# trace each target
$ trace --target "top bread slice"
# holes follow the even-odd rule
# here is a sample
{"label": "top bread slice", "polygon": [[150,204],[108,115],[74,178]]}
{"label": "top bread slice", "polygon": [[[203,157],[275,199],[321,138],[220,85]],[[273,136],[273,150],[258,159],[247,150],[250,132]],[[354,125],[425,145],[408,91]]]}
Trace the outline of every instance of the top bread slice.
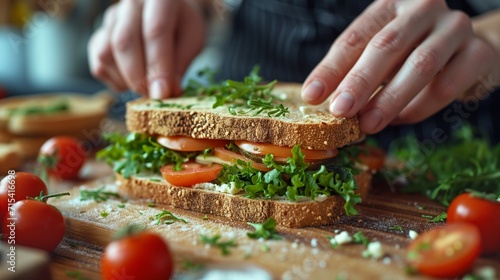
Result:
{"label": "top bread slice", "polygon": [[265,112],[255,115],[251,112],[243,115],[231,115],[227,105],[212,109],[215,100],[211,97],[205,97],[201,99],[196,97],[181,97],[161,101],[142,98],[128,103],[127,107],[126,118],[127,129],[131,132],[145,133],[151,135],[173,136],[177,135],[188,136],[193,138],[208,139],[243,140],[270,143],[275,145],[292,147],[298,143],[303,148],[321,150],[338,148],[359,140],[364,136],[359,129],[358,117],[348,118],[338,118],[331,115],[325,106],[312,106],[305,103],[300,96],[301,84],[285,84],[274,87],[273,94],[286,99],[278,101],[289,109],[290,113],[280,117],[269,117]]}

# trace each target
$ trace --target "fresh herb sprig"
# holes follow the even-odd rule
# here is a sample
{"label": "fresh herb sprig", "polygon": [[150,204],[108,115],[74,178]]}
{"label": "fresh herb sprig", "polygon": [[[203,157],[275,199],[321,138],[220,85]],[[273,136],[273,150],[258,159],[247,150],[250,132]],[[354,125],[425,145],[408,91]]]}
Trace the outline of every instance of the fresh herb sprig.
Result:
{"label": "fresh herb sprig", "polygon": [[156,221],[155,225],[165,224],[169,224],[167,225],[173,224],[173,223],[178,221],[181,222],[186,223],[188,222],[184,219],[177,217],[173,214],[170,212],[166,210],[161,210],[163,211],[158,214],[156,214],[154,218],[151,219]]}
{"label": "fresh herb sprig", "polygon": [[500,196],[500,144],[492,147],[485,138],[475,138],[471,126],[464,126],[453,135],[445,144],[435,144],[434,148],[430,150],[424,142],[419,142],[414,138],[401,139],[393,145],[391,153],[402,163],[406,163],[406,167],[391,170],[386,173],[386,178],[393,178],[402,177],[407,178],[408,185],[402,189],[407,192],[416,192],[425,194],[447,207],[455,197],[469,189]]}
{"label": "fresh herb sprig", "polygon": [[111,197],[115,198],[119,198],[120,197],[118,193],[114,192],[104,191],[105,187],[103,186],[95,190],[81,190],[80,193],[80,200],[83,201],[89,200],[93,200],[97,202],[103,202],[107,201]]}
{"label": "fresh herb sprig", "polygon": [[428,219],[427,222],[432,223],[445,222],[447,218],[447,214],[446,212],[442,212],[442,213],[435,216],[427,215],[422,215],[423,218],[427,218]]}
{"label": "fresh herb sprig", "polygon": [[233,239],[225,241],[220,241],[221,236],[222,235],[218,234],[212,237],[207,236],[203,234],[201,236],[201,242],[204,244],[208,244],[212,246],[216,247],[220,249],[222,254],[224,255],[228,255],[231,253],[230,252],[229,248],[233,247],[237,247],[237,242]]}
{"label": "fresh herb sprig", "polygon": [[159,172],[160,168],[166,164],[175,164],[175,170],[181,170],[181,165],[190,159],[196,157],[199,153],[189,152],[177,152],[169,149],[157,143],[156,139],[145,134],[135,133],[131,133],[125,136],[118,134],[111,134],[105,135],[105,139],[111,144],[98,152],[97,159],[103,159],[113,167],[114,171],[120,174],[126,178],[144,171],[156,173]]}
{"label": "fresh herb sprig", "polygon": [[265,172],[260,171],[252,167],[251,163],[237,160],[235,165],[225,165],[218,177],[219,182],[227,184],[231,182],[234,183],[236,188],[243,189],[248,197],[253,198],[259,197],[270,198],[274,198],[277,196],[283,196],[292,201],[296,201],[299,196],[303,196],[308,197],[314,200],[320,195],[324,195],[328,196],[334,194],[342,196],[345,201],[344,208],[347,215],[357,214],[358,212],[353,206],[361,201],[360,195],[355,193],[357,186],[355,182],[350,168],[346,168],[337,166],[335,170],[328,170],[323,164],[317,171],[307,170],[309,165],[304,161],[305,157],[298,144],[292,148],[292,157],[287,160],[286,164],[277,164],[274,160],[273,155],[269,154],[263,159],[263,163],[272,170]]}
{"label": "fresh herb sprig", "polygon": [[273,101],[279,98],[273,95],[272,91],[277,81],[275,80],[266,84],[262,84],[262,78],[259,74],[259,67],[255,66],[248,76],[244,78],[243,82],[228,80],[218,84],[215,80],[213,71],[206,69],[198,73],[200,77],[206,76],[208,81],[208,86],[198,81],[190,80],[184,92],[184,96],[197,96],[201,98],[210,97],[216,98],[212,108],[229,105],[228,111],[234,115],[244,115],[252,112],[256,115],[266,112],[269,117],[279,117],[284,116],[289,113],[288,109],[281,104],[274,104]]}
{"label": "fresh herb sprig", "polygon": [[251,226],[256,230],[252,232],[248,232],[247,235],[249,238],[256,239],[262,238],[266,240],[271,239],[279,240],[281,238],[277,232],[276,229],[276,221],[273,217],[269,217],[264,223],[252,223],[248,222],[247,224]]}

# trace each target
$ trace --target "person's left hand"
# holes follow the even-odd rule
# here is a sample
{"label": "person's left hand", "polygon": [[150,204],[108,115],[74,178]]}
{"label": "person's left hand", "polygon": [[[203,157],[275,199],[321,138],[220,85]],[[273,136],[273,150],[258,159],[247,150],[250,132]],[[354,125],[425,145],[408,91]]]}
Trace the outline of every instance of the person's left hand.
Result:
{"label": "person's left hand", "polygon": [[[336,116],[351,117],[359,113],[361,130],[369,134],[378,132],[389,124],[413,123],[425,119],[470,90],[482,95],[486,90],[477,90],[478,82],[492,73],[499,63],[493,48],[474,34],[469,16],[461,12],[450,10],[444,0],[407,1],[403,0],[378,0],[367,8],[340,36],[334,43],[328,53],[312,72],[304,83],[302,94],[303,99],[311,104],[320,104],[331,95],[330,112]],[[373,94],[381,85],[385,85],[381,90]]]}

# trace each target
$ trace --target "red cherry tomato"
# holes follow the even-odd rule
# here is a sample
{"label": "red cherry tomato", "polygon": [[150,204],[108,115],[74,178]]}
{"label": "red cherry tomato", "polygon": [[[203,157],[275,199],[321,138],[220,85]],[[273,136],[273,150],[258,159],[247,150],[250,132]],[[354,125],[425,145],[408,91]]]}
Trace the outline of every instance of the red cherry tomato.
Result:
{"label": "red cherry tomato", "polygon": [[469,193],[465,193],[456,197],[451,203],[447,212],[447,223],[464,222],[470,223],[476,225],[481,233],[482,247],[482,252],[486,254],[500,252],[500,202],[492,201],[485,199],[475,197]]}
{"label": "red cherry tomato", "polygon": [[3,233],[2,238],[9,244],[18,244],[40,249],[49,252],[53,251],[64,237],[65,227],[64,219],[60,211],[53,206],[41,201],[28,199],[16,202],[13,207],[13,216],[4,217],[3,224]]}
{"label": "red cherry tomato", "polygon": [[429,276],[449,278],[461,276],[467,272],[480,254],[481,248],[481,241],[479,231],[475,225],[464,223],[455,223],[432,229],[420,235],[409,245],[408,250],[407,259],[411,265],[421,273]]}
{"label": "red cherry tomato", "polygon": [[8,207],[13,206],[16,201],[24,200],[28,197],[33,198],[39,196],[41,192],[43,195],[47,195],[48,191],[46,186],[44,182],[37,176],[33,174],[25,172],[17,172],[8,175],[1,180],[0,185],[0,217],[6,217],[8,212]]}
{"label": "red cherry tomato", "polygon": [[182,186],[189,187],[199,183],[209,182],[215,180],[222,169],[222,165],[218,164],[213,164],[209,165],[201,164],[193,162],[190,162],[182,164],[182,170],[178,171],[174,171],[174,165],[172,164],[164,166],[160,170],[165,180],[171,184],[177,186]]}
{"label": "red cherry tomato", "polygon": [[160,236],[150,232],[145,231],[134,235],[127,236],[121,239],[114,241],[107,245],[101,258],[101,275],[103,280],[122,278],[120,279],[146,279],[150,280],[163,279],[170,279],[173,272],[173,261],[171,253],[168,246]]}
{"label": "red cherry tomato", "polygon": [[70,136],[57,136],[46,141],[41,147],[39,159],[50,175],[54,176],[59,179],[68,180],[77,179],[80,170],[86,159],[85,153],[78,139]]}

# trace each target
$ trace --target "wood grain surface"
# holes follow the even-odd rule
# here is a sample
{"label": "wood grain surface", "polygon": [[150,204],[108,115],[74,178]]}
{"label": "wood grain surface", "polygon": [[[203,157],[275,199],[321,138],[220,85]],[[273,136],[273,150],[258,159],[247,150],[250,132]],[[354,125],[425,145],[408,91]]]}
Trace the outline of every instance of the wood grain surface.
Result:
{"label": "wood grain surface", "polygon": [[[95,163],[87,175],[88,182],[53,185],[56,190],[70,190],[71,196],[48,201],[61,210],[66,219],[67,230],[65,239],[51,255],[51,268],[53,279],[76,279],[67,275],[79,274],[87,279],[99,279],[99,260],[103,247],[109,243],[115,231],[131,222],[146,225],[148,229],[160,233],[167,241],[175,257],[175,279],[376,279],[427,279],[422,276],[411,276],[406,273],[405,248],[411,240],[408,236],[409,229],[420,233],[443,223],[429,223],[422,215],[438,215],[446,209],[423,196],[404,194],[376,182],[374,187],[362,204],[357,206],[360,214],[355,216],[342,216],[338,224],[312,228],[294,229],[276,227],[283,240],[262,241],[250,239],[245,234],[253,229],[245,223],[233,222],[221,217],[200,214],[163,205],[148,206],[148,201],[125,201],[118,199],[111,199],[105,202],[81,201],[80,190],[105,186],[110,192],[118,189],[109,168]],[[385,256],[375,259],[361,257],[365,246],[355,244],[343,245],[334,249],[330,247],[327,237],[344,230],[352,234],[360,230],[372,241],[381,241]],[[235,239],[239,246],[231,249],[231,255],[223,256],[219,249],[202,244],[200,240],[200,234],[211,236],[219,233],[223,240]],[[168,225],[156,225],[153,217],[164,209],[181,218],[185,219],[187,223],[178,222]],[[500,256],[483,257],[476,262],[475,269],[490,266],[496,270],[496,275],[500,277]],[[101,216],[103,212],[109,213],[106,217]],[[399,225],[402,230],[393,229]],[[186,268],[186,262],[192,265]]]}

